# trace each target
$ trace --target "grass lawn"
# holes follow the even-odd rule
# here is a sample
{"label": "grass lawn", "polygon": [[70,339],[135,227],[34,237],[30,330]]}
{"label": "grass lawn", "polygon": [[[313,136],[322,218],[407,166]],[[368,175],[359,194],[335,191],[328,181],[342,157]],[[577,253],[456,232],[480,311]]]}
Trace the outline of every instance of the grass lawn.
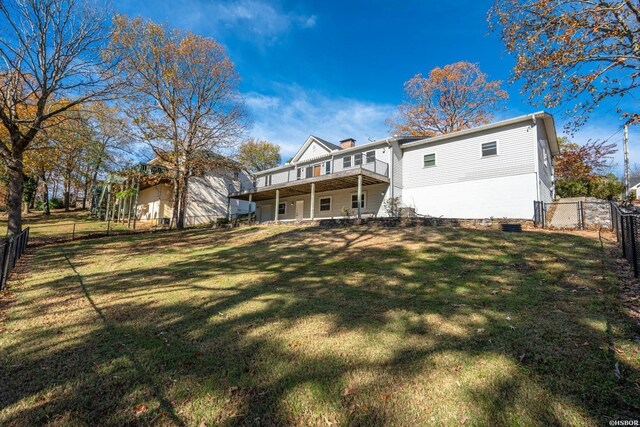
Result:
{"label": "grass lawn", "polygon": [[0,425],[83,425],[87,424],[224,425],[607,425],[610,419],[640,419],[640,330],[619,302],[614,266],[595,238],[556,233],[528,232],[512,235],[496,231],[446,228],[385,229],[361,227],[326,229],[274,226],[218,230],[196,230],[79,241],[41,248],[24,258],[30,268],[14,276],[0,312]]}
{"label": "grass lawn", "polygon": [[[30,227],[30,238],[34,238],[39,242],[46,241],[54,238],[71,239],[72,234],[78,237],[96,234],[103,234],[107,232],[107,226],[106,222],[97,220],[89,216],[89,211],[85,210],[73,210],[69,212],[65,212],[61,209],[51,211],[51,215],[46,216],[40,211],[33,211],[29,213],[23,214],[23,228]],[[5,236],[7,231],[7,215],[5,213],[0,216],[0,235]],[[110,226],[110,230],[114,232],[125,232],[127,229],[126,224],[111,222]]]}

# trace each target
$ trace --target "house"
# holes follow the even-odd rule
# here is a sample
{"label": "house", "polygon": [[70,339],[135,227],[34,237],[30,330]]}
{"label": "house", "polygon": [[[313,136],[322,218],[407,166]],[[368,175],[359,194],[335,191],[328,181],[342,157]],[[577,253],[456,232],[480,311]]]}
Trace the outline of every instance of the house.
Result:
{"label": "house", "polygon": [[352,139],[346,139],[337,144],[310,135],[290,162],[280,167],[258,172],[253,185],[230,194],[231,199],[255,202],[258,222],[329,218],[385,216],[390,215],[388,200],[394,200],[419,215],[458,218],[480,218],[499,217],[532,219],[534,200],[552,201],[554,197],[552,158],[559,152],[553,117],[544,111],[457,132],[431,137],[412,137],[396,136],[359,145]]}
{"label": "house", "polygon": [[[232,217],[236,215],[247,214],[255,205],[243,200],[228,198],[230,192],[237,192],[253,183],[253,178],[250,174],[234,162],[229,161],[229,167],[221,166],[213,168],[209,172],[194,176],[189,179],[185,217],[185,225],[189,226],[208,223],[220,218]],[[173,211],[173,184],[167,169],[154,160],[149,163],[138,165],[137,169],[141,172],[139,180],[135,181],[131,179],[120,179],[118,183],[110,184],[115,187],[109,191],[115,194],[119,190],[130,188],[137,190],[137,196],[131,195],[129,200],[114,206],[113,215],[122,213],[121,218],[127,217],[128,205],[131,205],[137,221],[154,225],[169,224]]]}
{"label": "house", "polygon": [[[185,213],[185,226],[209,223],[219,218],[226,218],[248,213],[253,204],[247,201],[228,198],[230,193],[237,192],[246,187],[252,185],[253,177],[237,164],[237,167],[218,167],[204,174],[190,177],[188,185],[187,202]],[[170,179],[165,177],[152,185],[141,187],[137,208],[138,216],[141,220],[163,218],[166,222],[172,217],[173,209],[173,186]]]}

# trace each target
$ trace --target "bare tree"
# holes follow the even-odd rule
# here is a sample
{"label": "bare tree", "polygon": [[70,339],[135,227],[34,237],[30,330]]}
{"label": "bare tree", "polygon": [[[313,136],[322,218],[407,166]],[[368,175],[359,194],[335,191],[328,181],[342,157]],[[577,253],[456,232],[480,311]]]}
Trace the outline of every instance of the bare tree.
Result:
{"label": "bare tree", "polygon": [[74,107],[97,99],[110,97],[115,86],[112,64],[106,63],[100,51],[109,37],[108,17],[109,12],[106,5],[90,0],[1,0],[0,8],[0,121],[4,131],[0,135],[0,157],[6,164],[9,176],[8,191],[8,231],[10,235],[19,233],[22,228],[21,204],[23,189],[23,153],[40,132],[47,126],[50,119]]}
{"label": "bare tree", "polygon": [[239,79],[234,66],[222,46],[212,39],[168,28],[147,20],[116,16],[111,51],[122,56],[121,69],[126,76],[129,105],[129,115],[140,138],[148,143],[156,157],[170,169],[173,186],[173,224],[183,229],[189,178],[205,169],[218,167],[225,159],[219,154],[225,149],[238,143],[246,127],[245,110],[237,89]]}

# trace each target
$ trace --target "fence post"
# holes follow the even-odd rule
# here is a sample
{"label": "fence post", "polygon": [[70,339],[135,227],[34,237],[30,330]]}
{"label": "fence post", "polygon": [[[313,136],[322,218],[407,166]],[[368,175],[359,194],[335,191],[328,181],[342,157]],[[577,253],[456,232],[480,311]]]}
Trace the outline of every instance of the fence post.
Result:
{"label": "fence post", "polygon": [[73,225],[72,234],[72,240],[74,240],[75,236],[76,223],[74,221]]}
{"label": "fence post", "polygon": [[637,253],[635,233],[635,229],[636,225],[633,217],[629,216],[630,223],[629,225],[631,240],[632,263],[633,265],[635,278],[639,276],[639,271],[637,259]]}

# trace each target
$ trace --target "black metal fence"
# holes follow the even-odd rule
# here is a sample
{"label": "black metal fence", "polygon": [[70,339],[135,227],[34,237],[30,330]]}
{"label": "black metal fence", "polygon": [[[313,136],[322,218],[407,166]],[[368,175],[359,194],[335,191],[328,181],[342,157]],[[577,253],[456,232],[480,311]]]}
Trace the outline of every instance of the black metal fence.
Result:
{"label": "black metal fence", "polygon": [[4,242],[0,243],[0,291],[5,288],[9,275],[24,252],[27,246],[29,237],[30,228],[28,227],[16,236],[10,237],[4,240]]}
{"label": "black metal fence", "polygon": [[640,215],[636,213],[624,211],[621,207],[614,203],[611,203],[611,219],[616,238],[621,247],[623,255],[633,267],[635,277],[640,277],[640,248],[638,247],[640,244]]}

